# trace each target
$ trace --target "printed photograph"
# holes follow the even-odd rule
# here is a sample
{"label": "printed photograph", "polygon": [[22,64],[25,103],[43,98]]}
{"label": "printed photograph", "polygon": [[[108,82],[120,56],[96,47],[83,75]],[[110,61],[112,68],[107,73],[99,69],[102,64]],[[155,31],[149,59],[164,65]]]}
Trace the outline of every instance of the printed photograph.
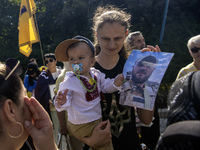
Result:
{"label": "printed photograph", "polygon": [[145,52],[143,53],[139,50],[133,50],[126,62],[123,71],[124,80],[123,82],[121,91],[120,96],[120,104],[135,107],[151,110],[153,109],[158,90],[163,77],[170,62],[174,54],[175,53],[155,52]]}

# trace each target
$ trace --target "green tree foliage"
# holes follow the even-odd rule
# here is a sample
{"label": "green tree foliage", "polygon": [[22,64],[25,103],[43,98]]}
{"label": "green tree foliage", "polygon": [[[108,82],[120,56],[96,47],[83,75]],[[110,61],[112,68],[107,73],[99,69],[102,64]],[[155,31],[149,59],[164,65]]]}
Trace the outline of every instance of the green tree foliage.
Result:
{"label": "green tree foliage", "polygon": [[13,57],[15,56],[19,58],[18,55],[20,54],[17,52],[17,48],[18,42],[17,44],[18,32],[17,28],[18,24],[19,5],[18,1],[4,0],[2,0],[0,4],[0,15],[1,13],[0,22],[0,49],[1,53],[0,58],[1,61],[5,61],[8,57],[9,56]]}
{"label": "green tree foliage", "polygon": [[[184,66],[190,63],[192,59],[188,52],[187,45],[188,39],[193,36],[199,34],[200,28],[200,8],[199,10],[200,0],[170,0],[169,5],[165,29],[163,42],[159,43],[161,29],[165,6],[165,0],[157,1],[159,0],[83,0],[35,0],[37,8],[36,17],[40,35],[43,53],[53,52],[58,44],[65,39],[71,38],[76,35],[82,35],[87,37],[92,40],[92,20],[93,14],[97,7],[108,4],[117,6],[129,12],[132,16],[130,32],[140,30],[144,35],[147,44],[154,45],[158,44],[160,47],[162,52],[173,52],[175,54],[167,70],[162,82],[170,84],[174,81],[179,70]],[[0,23],[0,49],[1,51],[0,60],[4,61],[9,57],[14,57],[20,60],[25,71],[27,63],[30,58],[36,58],[39,66],[43,64],[40,47],[40,43],[33,44],[33,51],[28,59],[27,57],[19,53],[18,44],[18,29],[17,31],[19,12],[21,0],[2,0],[0,4],[0,12],[1,16]]]}

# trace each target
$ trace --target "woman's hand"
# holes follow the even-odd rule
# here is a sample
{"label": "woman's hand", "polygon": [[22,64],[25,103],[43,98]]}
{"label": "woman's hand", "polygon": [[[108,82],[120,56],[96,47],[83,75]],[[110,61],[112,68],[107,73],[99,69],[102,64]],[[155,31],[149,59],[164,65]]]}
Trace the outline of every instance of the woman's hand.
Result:
{"label": "woman's hand", "polygon": [[32,97],[32,98],[25,97],[25,102],[29,108],[32,114],[33,123],[27,120],[26,119],[24,124],[25,128],[31,136],[33,140],[34,146],[37,148],[35,149],[50,150],[56,150],[58,149],[55,143],[54,138],[53,131],[53,127],[52,123],[48,114],[45,110],[36,99]]}
{"label": "woman's hand", "polygon": [[158,45],[154,46],[156,47],[149,45],[147,45],[147,48],[144,48],[140,51],[143,52],[150,51],[157,52],[161,52],[161,51]]}
{"label": "woman's hand", "polygon": [[[92,135],[90,137],[82,138],[78,136],[77,136],[72,133],[74,137],[75,137],[81,141],[82,141],[88,145],[92,147],[105,145],[106,144],[110,142],[111,142],[111,138],[112,136],[110,130],[110,126],[111,128],[109,120],[101,122],[94,128]],[[68,125],[68,130],[70,133],[70,129]]]}
{"label": "woman's hand", "polygon": [[110,128],[111,126],[109,120],[101,122],[94,128],[92,135],[87,139],[88,143],[88,145],[93,146],[91,147],[97,146],[101,146],[106,144],[110,142],[111,142],[112,134],[111,136]]}

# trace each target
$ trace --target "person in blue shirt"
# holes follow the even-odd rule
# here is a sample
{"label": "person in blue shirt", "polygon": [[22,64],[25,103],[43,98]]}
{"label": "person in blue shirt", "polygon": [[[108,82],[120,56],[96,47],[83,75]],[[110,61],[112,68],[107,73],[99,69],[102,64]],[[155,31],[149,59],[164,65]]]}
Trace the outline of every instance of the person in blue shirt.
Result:
{"label": "person in blue shirt", "polygon": [[34,91],[36,87],[37,80],[39,76],[40,72],[36,63],[32,62],[28,64],[27,67],[26,75],[24,81],[24,85],[27,90],[27,95],[30,99],[31,96],[34,96]]}

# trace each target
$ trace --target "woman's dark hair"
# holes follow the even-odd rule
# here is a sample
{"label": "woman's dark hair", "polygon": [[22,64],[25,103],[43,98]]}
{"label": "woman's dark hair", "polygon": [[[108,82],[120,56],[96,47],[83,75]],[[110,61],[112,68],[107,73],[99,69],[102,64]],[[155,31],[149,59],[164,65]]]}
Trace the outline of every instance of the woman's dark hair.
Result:
{"label": "woman's dark hair", "polygon": [[16,105],[20,105],[20,97],[23,86],[22,80],[21,79],[16,73],[12,73],[6,81],[5,79],[10,72],[11,70],[4,64],[0,62],[0,108],[2,107],[6,99],[11,99]]}

